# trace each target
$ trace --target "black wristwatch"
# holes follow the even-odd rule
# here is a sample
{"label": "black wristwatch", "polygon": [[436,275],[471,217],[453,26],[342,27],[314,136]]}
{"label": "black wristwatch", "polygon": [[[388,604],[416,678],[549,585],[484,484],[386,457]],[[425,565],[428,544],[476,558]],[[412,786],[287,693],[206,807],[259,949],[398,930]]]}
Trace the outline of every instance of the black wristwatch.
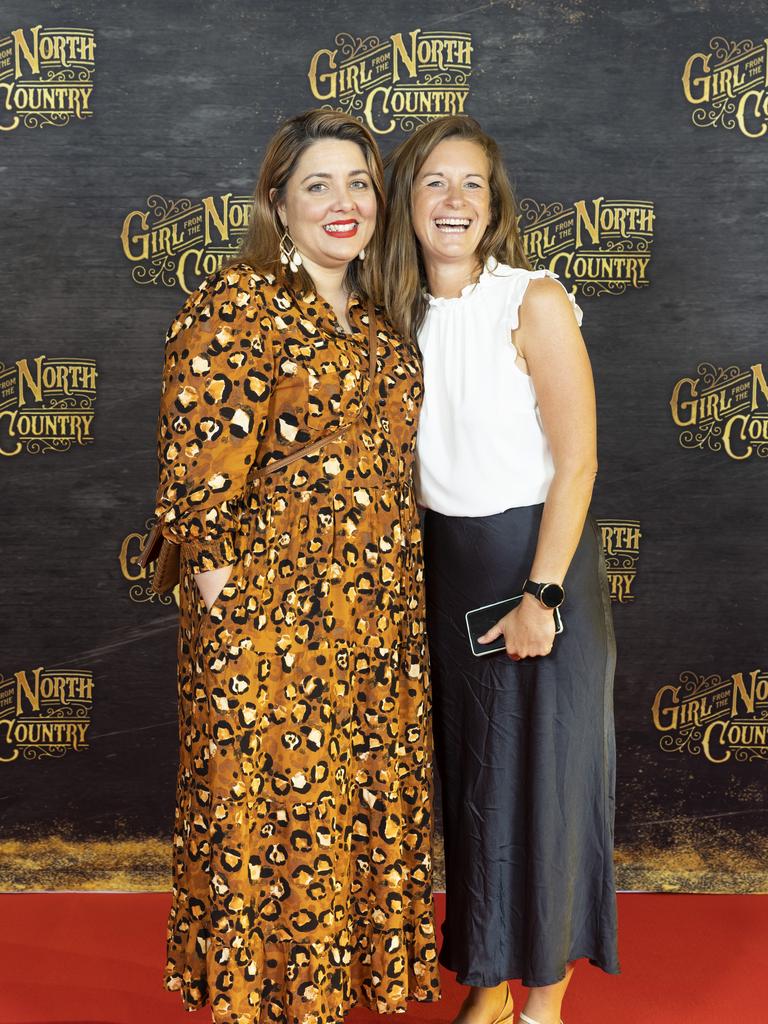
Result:
{"label": "black wristwatch", "polygon": [[555,583],[538,583],[527,579],[523,586],[523,592],[530,594],[535,597],[546,608],[552,610],[559,607],[563,603],[564,597],[564,591],[563,587]]}

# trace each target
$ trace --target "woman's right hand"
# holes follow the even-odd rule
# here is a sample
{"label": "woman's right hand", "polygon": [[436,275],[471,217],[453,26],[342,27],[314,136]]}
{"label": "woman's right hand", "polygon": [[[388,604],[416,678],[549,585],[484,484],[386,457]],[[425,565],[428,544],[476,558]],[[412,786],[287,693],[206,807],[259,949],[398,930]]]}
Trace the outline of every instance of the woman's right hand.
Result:
{"label": "woman's right hand", "polygon": [[231,575],[233,569],[233,565],[226,565],[217,568],[194,574],[195,582],[205,602],[208,612],[215,603]]}
{"label": "woman's right hand", "polygon": [[489,643],[503,635],[507,654],[513,660],[519,660],[526,657],[547,656],[551,651],[554,643],[556,626],[552,610],[545,608],[531,595],[526,594],[517,606],[482,636],[478,638],[478,643]]}

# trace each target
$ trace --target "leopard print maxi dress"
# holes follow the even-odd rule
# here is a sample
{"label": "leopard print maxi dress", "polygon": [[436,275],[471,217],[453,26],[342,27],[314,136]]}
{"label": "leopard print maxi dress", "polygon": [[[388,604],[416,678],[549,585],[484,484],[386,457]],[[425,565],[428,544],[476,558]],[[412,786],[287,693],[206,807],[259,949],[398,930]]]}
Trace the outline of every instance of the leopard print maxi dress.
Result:
{"label": "leopard print maxi dress", "polygon": [[[157,510],[167,538],[181,543],[179,660],[180,762],[174,844],[174,893],[169,925],[166,987],[180,991],[187,1009],[210,1003],[215,1024],[336,1024],[356,1002],[382,1013],[404,1011],[407,999],[431,1001],[439,997],[431,886],[431,757],[420,538],[412,475],[422,379],[415,351],[377,321],[377,377],[369,400],[367,312],[353,300],[348,313],[353,332],[344,334],[327,302],[299,297],[244,264],[209,277],[182,307],[167,336],[158,443],[161,473]],[[353,418],[363,402],[364,413],[339,440],[271,475],[267,466]],[[233,564],[232,576],[209,612],[198,592],[192,572]]]}

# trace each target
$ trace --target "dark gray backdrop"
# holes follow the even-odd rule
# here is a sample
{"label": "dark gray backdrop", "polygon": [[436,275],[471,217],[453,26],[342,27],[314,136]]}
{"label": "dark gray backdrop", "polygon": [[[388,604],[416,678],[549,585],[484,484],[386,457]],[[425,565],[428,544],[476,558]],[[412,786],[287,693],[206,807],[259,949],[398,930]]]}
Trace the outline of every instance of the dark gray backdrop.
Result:
{"label": "dark gray backdrop", "polygon": [[[619,653],[616,692],[619,757],[617,834],[620,880],[625,887],[756,889],[765,884],[765,760],[715,765],[689,752],[663,752],[649,713],[655,692],[687,670],[706,676],[765,668],[764,508],[768,497],[765,461],[681,448],[668,406],[672,386],[703,362],[747,368],[763,358],[766,291],[764,235],[768,140],[752,140],[733,130],[695,128],[679,82],[686,59],[715,37],[763,39],[768,27],[762,2],[612,2],[384,3],[375,8],[345,0],[224,5],[174,0],[114,5],[6,1],[0,14],[0,36],[34,24],[92,27],[97,43],[93,118],[54,128],[21,128],[0,138],[0,180],[5,197],[0,232],[3,272],[0,358],[6,365],[41,354],[97,360],[95,443],[68,451],[3,459],[2,677],[42,665],[91,670],[95,686],[88,750],[52,759],[0,764],[6,888],[91,885],[96,877],[126,887],[165,884],[164,838],[170,829],[176,752],[174,657],[175,609],[132,600],[117,557],[124,536],[143,527],[155,488],[154,435],[164,330],[185,296],[178,288],[135,284],[119,241],[124,216],[156,193],[172,198],[251,192],[265,142],[281,119],[315,104],[306,78],[311,56],[340,32],[385,37],[410,30],[471,32],[474,49],[467,111],[500,141],[520,196],[565,203],[598,197],[652,200],[656,214],[649,287],[581,301],[600,405],[600,471],[593,507],[598,517],[638,519],[643,532],[634,603],[614,606]],[[57,852],[30,865],[18,856],[18,840]],[[380,139],[385,153],[401,136]]]}

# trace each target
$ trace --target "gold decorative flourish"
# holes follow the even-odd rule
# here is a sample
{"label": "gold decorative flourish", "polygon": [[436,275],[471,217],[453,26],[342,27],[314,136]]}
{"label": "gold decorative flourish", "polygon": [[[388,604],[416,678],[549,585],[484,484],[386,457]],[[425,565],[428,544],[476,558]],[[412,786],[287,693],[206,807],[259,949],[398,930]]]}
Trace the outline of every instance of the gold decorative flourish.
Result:
{"label": "gold decorative flourish", "polygon": [[184,197],[174,200],[168,199],[158,194],[153,194],[148,197],[147,202],[148,211],[154,218],[156,223],[175,216],[179,214],[188,212],[193,206],[193,201],[188,198]]}
{"label": "gold decorative flourish", "polygon": [[[466,75],[462,76],[454,74],[445,70],[445,72],[425,73],[421,80],[421,84],[432,86],[450,85],[453,87],[466,84]],[[459,81],[458,78],[463,78],[463,81]]]}
{"label": "gold decorative flourish", "polygon": [[[71,449],[73,443],[71,439],[64,438],[60,439],[40,439],[36,438],[25,441],[24,446],[27,452],[31,454],[43,454],[53,451],[67,451]],[[88,443],[92,441],[92,438],[83,438],[83,443]]]}
{"label": "gold decorative flourish", "polygon": [[739,748],[735,750],[733,755],[736,761],[743,763],[758,760],[768,760],[768,747],[763,746],[761,747]]}
{"label": "gold decorative flourish", "polygon": [[745,53],[755,48],[756,44],[752,40],[746,39],[739,42],[728,40],[724,37],[716,36],[710,39],[709,45],[710,49],[717,60],[721,63],[727,62],[732,59],[736,59]]}
{"label": "gold decorative flourish", "polygon": [[432,118],[413,115],[409,115],[401,119],[400,124],[401,130],[407,133],[411,132],[429,122]]}
{"label": "gold decorative flourish", "polygon": [[691,116],[692,123],[698,127],[715,127],[719,125],[728,130],[732,130],[736,125],[734,117],[736,110],[736,105],[733,100],[726,96],[713,102],[710,108],[698,107],[693,112]]}
{"label": "gold decorative flourish", "polygon": [[743,371],[738,366],[732,365],[725,368],[718,367],[713,364],[706,362],[701,362],[697,368],[697,372],[705,388],[709,388],[716,387],[733,379],[741,375]]}
{"label": "gold decorative flourish", "polygon": [[712,421],[704,425],[699,425],[694,429],[686,429],[680,433],[680,443],[682,447],[689,449],[697,448],[701,449],[706,448],[713,452],[721,451],[723,446],[721,439],[723,431],[721,424]]}
{"label": "gold decorative flourish", "polygon": [[335,45],[339,48],[342,57],[346,60],[362,56],[381,45],[380,39],[376,36],[358,37],[351,35],[350,33],[342,32],[335,37]]}
{"label": "gold decorative flourish", "polygon": [[[628,282],[582,281],[578,283],[578,288],[582,295],[586,297],[594,297],[605,294],[620,295],[627,291]],[[644,285],[648,282],[642,282]]]}
{"label": "gold decorative flourish", "polygon": [[566,208],[562,202],[555,202],[548,204],[542,204],[533,199],[525,198],[519,203],[521,216],[528,221],[530,226],[546,218],[564,213]]}
{"label": "gold decorative flourish", "polygon": [[609,571],[632,570],[636,568],[637,556],[627,555],[615,555],[605,555],[606,566]]}
{"label": "gold decorative flourish", "polygon": [[38,715],[38,720],[46,719],[49,720],[60,720],[64,721],[90,719],[91,705],[75,704],[73,701],[64,706],[60,706],[48,708],[46,713]]}
{"label": "gold decorative flourish", "polygon": [[174,604],[172,592],[159,594],[152,589],[151,584],[148,582],[143,584],[139,583],[135,583],[130,587],[129,592],[130,599],[138,603],[149,603],[156,602],[165,606]]}
{"label": "gold decorative flourish", "polygon": [[688,731],[681,731],[674,735],[667,734],[661,738],[660,743],[661,749],[667,752],[681,752],[686,751],[693,755],[697,755],[701,753],[701,748],[702,730],[697,727],[693,727]]}
{"label": "gold decorative flourish", "polygon": [[70,752],[70,748],[63,746],[51,746],[44,748],[38,748],[28,747],[23,749],[22,755],[24,759],[29,761],[44,760],[50,758],[60,759]]}
{"label": "gold decorative flourish", "polygon": [[90,83],[92,80],[91,71],[84,67],[70,66],[71,67],[49,71],[44,80],[45,83],[72,82]]}
{"label": "gold decorative flourish", "polygon": [[153,259],[150,265],[137,266],[132,269],[132,279],[139,284],[155,284],[159,282],[168,287],[173,287],[176,283],[176,266],[172,259],[166,253]]}
{"label": "gold decorative flourish", "polygon": [[92,398],[88,397],[70,395],[59,398],[50,398],[45,408],[38,410],[42,412],[57,410],[69,410],[74,409],[86,411],[93,411],[93,402]]}
{"label": "gold decorative flourish", "polygon": [[716,674],[708,676],[702,676],[692,671],[687,670],[680,673],[679,677],[679,681],[686,697],[692,697],[704,692],[708,692],[716,687],[723,682],[722,677]]}
{"label": "gold decorative flourish", "polygon": [[77,116],[69,112],[54,112],[34,112],[24,113],[20,115],[22,122],[25,127],[34,128],[42,128],[46,126],[60,126],[68,124],[72,117]]}

